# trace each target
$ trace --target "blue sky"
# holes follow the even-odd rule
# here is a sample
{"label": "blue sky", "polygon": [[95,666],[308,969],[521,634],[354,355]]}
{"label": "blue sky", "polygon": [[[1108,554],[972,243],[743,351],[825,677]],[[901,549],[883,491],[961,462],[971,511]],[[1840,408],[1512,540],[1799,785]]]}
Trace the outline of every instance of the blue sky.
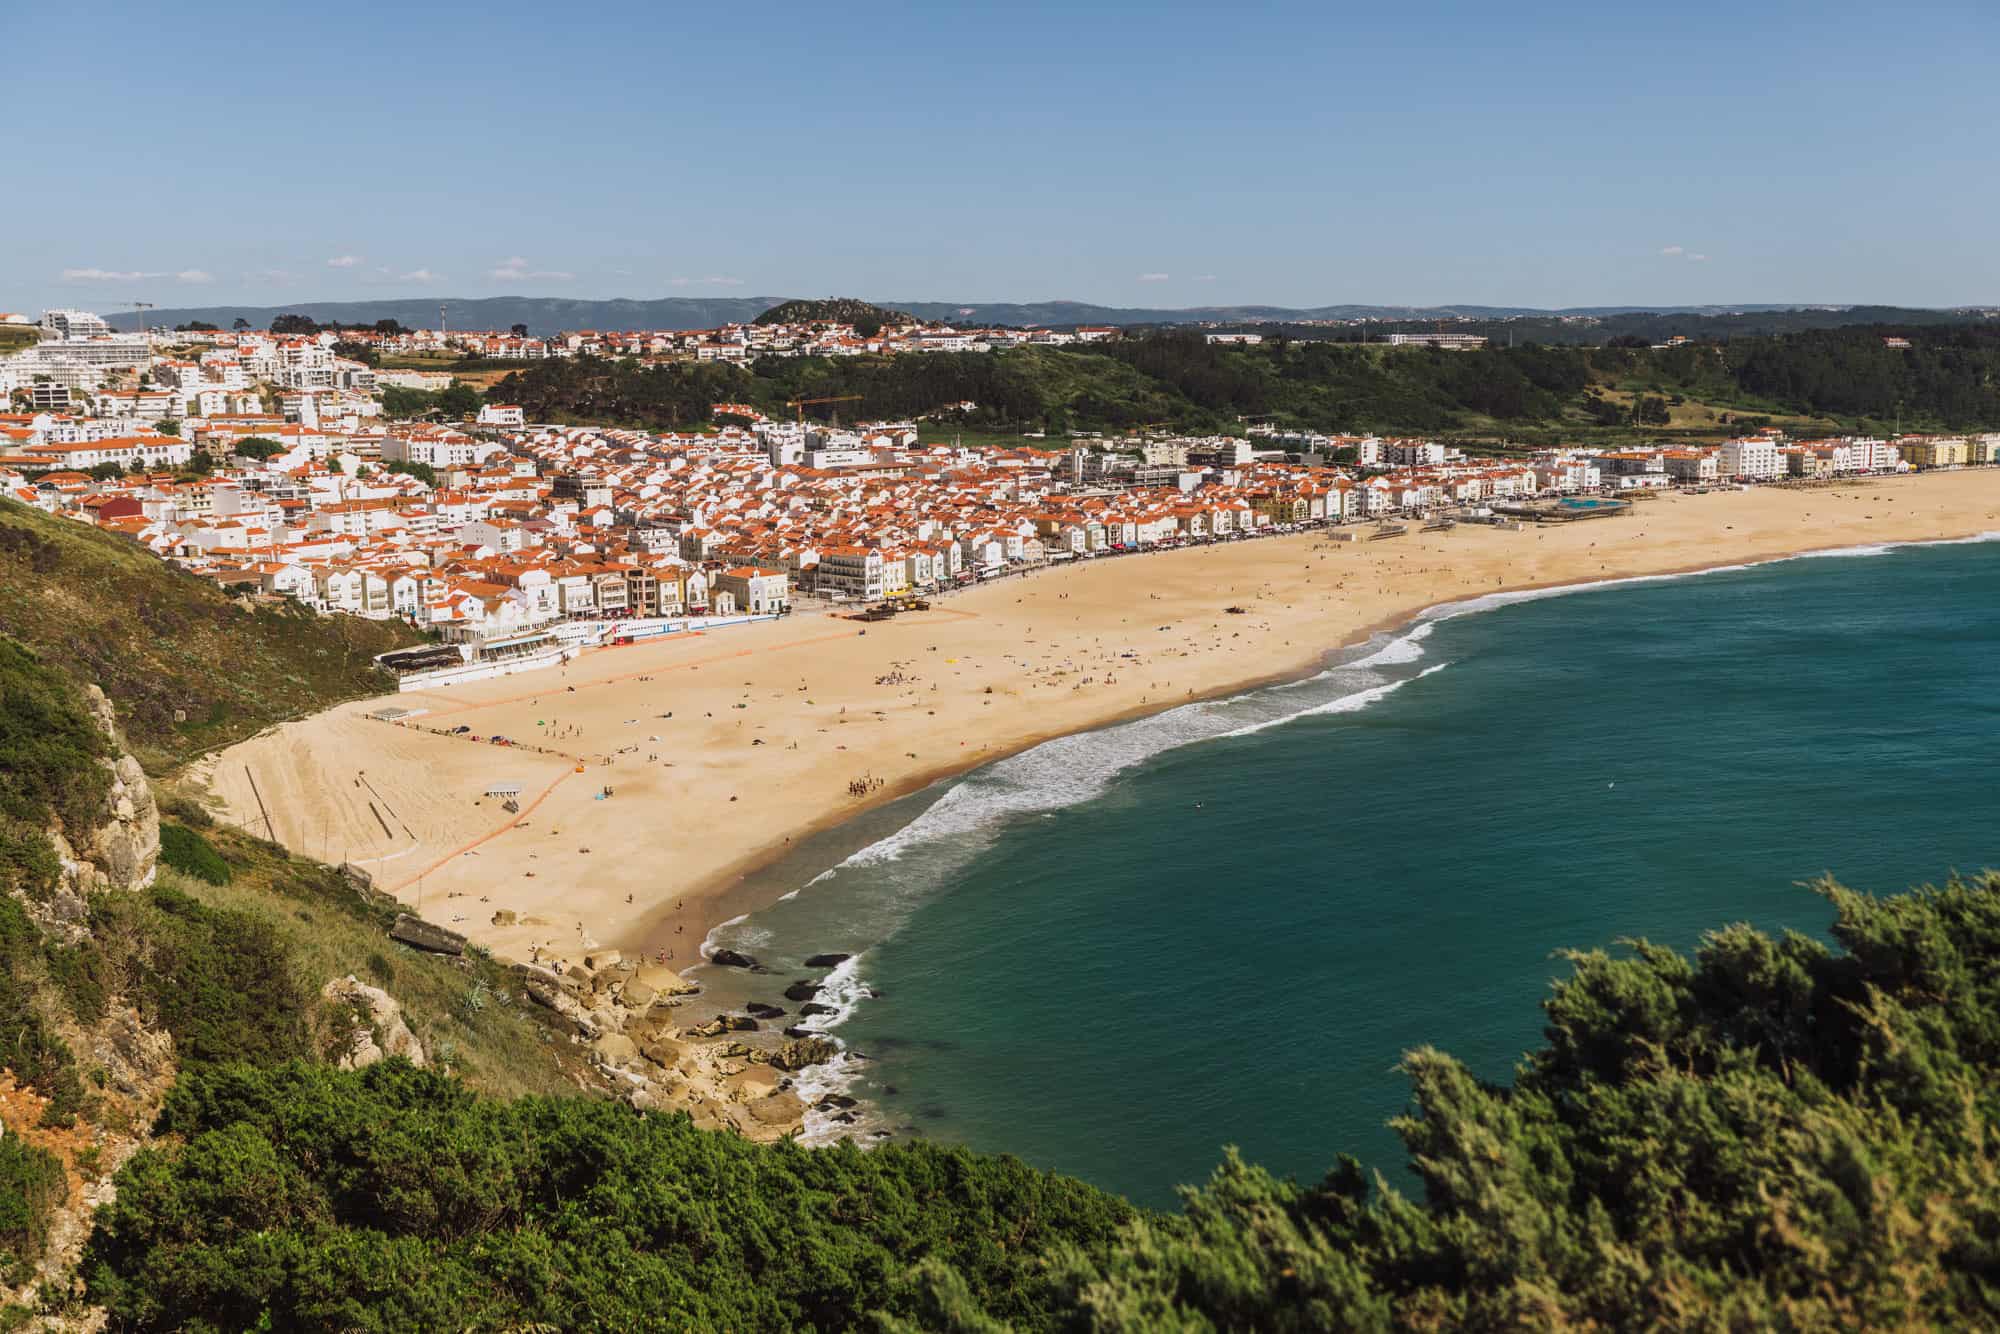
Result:
{"label": "blue sky", "polygon": [[198,2],[184,7],[15,5],[5,24],[15,97],[6,172],[14,202],[0,217],[0,309],[423,296],[858,295],[881,300],[1085,300],[1124,305],[1468,302],[1541,306],[1747,302],[2000,303],[1995,247],[1998,4],[1984,3],[1576,5],[1435,3],[1162,5],[730,4],[242,5]]}

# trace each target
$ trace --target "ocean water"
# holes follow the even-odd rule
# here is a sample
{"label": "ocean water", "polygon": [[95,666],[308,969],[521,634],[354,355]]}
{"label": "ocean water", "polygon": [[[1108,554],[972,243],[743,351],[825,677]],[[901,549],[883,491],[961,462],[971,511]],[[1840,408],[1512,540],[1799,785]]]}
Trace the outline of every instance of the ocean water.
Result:
{"label": "ocean water", "polygon": [[1279,1172],[1315,1180],[1343,1150],[1409,1185],[1400,1145],[1384,1123],[1408,1105],[1399,1054],[1431,1043],[1499,1081],[1540,1038],[1538,1002],[1566,967],[1553,952],[1643,936],[1684,949],[1731,920],[1824,935],[1831,914],[1803,884],[1829,871],[1851,886],[1883,893],[2000,863],[2000,543],[1858,549],[1688,577],[1625,581],[1549,595],[1503,595],[1438,610],[1333,662],[1316,678],[1058,740],[951,782],[806,844],[765,874],[790,897],[712,938],[762,957],[774,976],[703,970],[721,996],[775,1000],[813,952],[851,952],[822,997],[836,1012],[806,1021],[839,1037],[850,1055],[811,1074],[808,1094],[841,1089],[863,1101],[846,1125],[816,1113],[813,1135],[917,1134],[1010,1153],[1158,1205],[1210,1172],[1226,1143]]}

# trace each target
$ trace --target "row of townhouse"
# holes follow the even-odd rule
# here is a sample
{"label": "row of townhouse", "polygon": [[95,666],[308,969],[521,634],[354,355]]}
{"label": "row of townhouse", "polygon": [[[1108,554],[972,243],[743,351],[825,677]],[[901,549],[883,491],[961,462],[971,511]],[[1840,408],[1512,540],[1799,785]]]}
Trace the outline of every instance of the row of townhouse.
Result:
{"label": "row of townhouse", "polygon": [[[337,432],[253,413],[201,421],[192,441],[221,461],[211,478],[154,477],[93,484],[85,450],[60,456],[77,483],[35,489],[60,510],[131,535],[162,555],[223,580],[328,611],[405,619],[451,634],[512,632],[567,620],[788,610],[794,589],[863,602],[918,593],[1048,562],[1522,497],[1543,492],[1714,480],[1742,467],[1846,470],[1878,465],[1896,445],[1867,441],[1787,441],[1762,435],[1711,449],[1550,451],[1527,462],[1472,458],[1418,441],[1374,441],[1393,468],[1308,465],[1230,438],[1192,442],[1161,486],[1105,474],[1079,481],[1074,451],[925,445],[907,426],[853,431],[866,464],[815,466],[815,450],[773,446],[807,439],[801,428],[777,422],[700,434],[553,426],[480,432],[406,422]],[[8,444],[14,455],[47,445],[69,425],[45,413],[4,426],[37,438]],[[249,435],[275,441],[278,454],[254,463],[235,451]],[[393,471],[397,463],[429,464],[437,484]],[[171,454],[134,460],[142,467],[173,467]],[[117,436],[68,444],[126,448]],[[1927,457],[1958,458],[1939,440]]]}

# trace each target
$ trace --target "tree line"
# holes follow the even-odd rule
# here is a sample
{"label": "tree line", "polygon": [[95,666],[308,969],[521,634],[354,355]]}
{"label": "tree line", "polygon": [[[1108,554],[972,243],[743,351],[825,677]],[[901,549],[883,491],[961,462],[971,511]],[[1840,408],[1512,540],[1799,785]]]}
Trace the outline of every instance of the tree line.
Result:
{"label": "tree line", "polygon": [[[1274,339],[1258,346],[1210,344],[1199,332],[1166,330],[1105,344],[881,357],[760,359],[746,367],[715,363],[643,364],[594,358],[549,359],[508,375],[487,397],[522,404],[531,419],[675,429],[706,425],[716,402],[746,402],[769,414],[790,416],[790,400],[858,396],[854,402],[806,409],[816,419],[943,418],[992,429],[1027,431],[1120,430],[1158,422],[1186,431],[1239,430],[1248,419],[1330,431],[1402,434],[1508,429],[1665,425],[1671,403],[1692,398],[1747,416],[1785,412],[1830,418],[1871,429],[1905,426],[1965,429],[2000,424],[2000,329],[1971,326],[1851,328],[1669,347],[1517,345],[1458,351]],[[1630,390],[1631,406],[1606,396],[1609,389]]]}

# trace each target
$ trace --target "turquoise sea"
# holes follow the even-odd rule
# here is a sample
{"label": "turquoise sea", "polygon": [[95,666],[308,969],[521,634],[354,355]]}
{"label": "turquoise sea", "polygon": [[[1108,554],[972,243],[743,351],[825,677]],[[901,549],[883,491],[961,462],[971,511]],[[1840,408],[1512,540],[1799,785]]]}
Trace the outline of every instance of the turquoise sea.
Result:
{"label": "turquoise sea", "polygon": [[1226,1143],[1280,1172],[1315,1179],[1345,1150],[1407,1185],[1399,1143],[1383,1124],[1407,1104],[1398,1054],[1428,1042],[1497,1081],[1540,1039],[1538,1001],[1565,967],[1553,951],[1643,936],[1685,949],[1730,920],[1823,934],[1830,913],[1802,884],[1826,872],[1877,893],[2000,863],[2000,543],[1857,549],[1759,566],[1463,603],[1344,654],[1317,677],[1050,742],[809,842],[765,876],[792,897],[715,935],[773,966],[770,978],[703,968],[718,995],[776,1001],[813,952],[852,952],[825,995],[839,1012],[813,1019],[861,1056],[815,1071],[814,1091],[842,1088],[862,1100],[849,1127],[814,1118],[815,1133],[916,1133],[1019,1156],[1158,1205],[1211,1170]]}

